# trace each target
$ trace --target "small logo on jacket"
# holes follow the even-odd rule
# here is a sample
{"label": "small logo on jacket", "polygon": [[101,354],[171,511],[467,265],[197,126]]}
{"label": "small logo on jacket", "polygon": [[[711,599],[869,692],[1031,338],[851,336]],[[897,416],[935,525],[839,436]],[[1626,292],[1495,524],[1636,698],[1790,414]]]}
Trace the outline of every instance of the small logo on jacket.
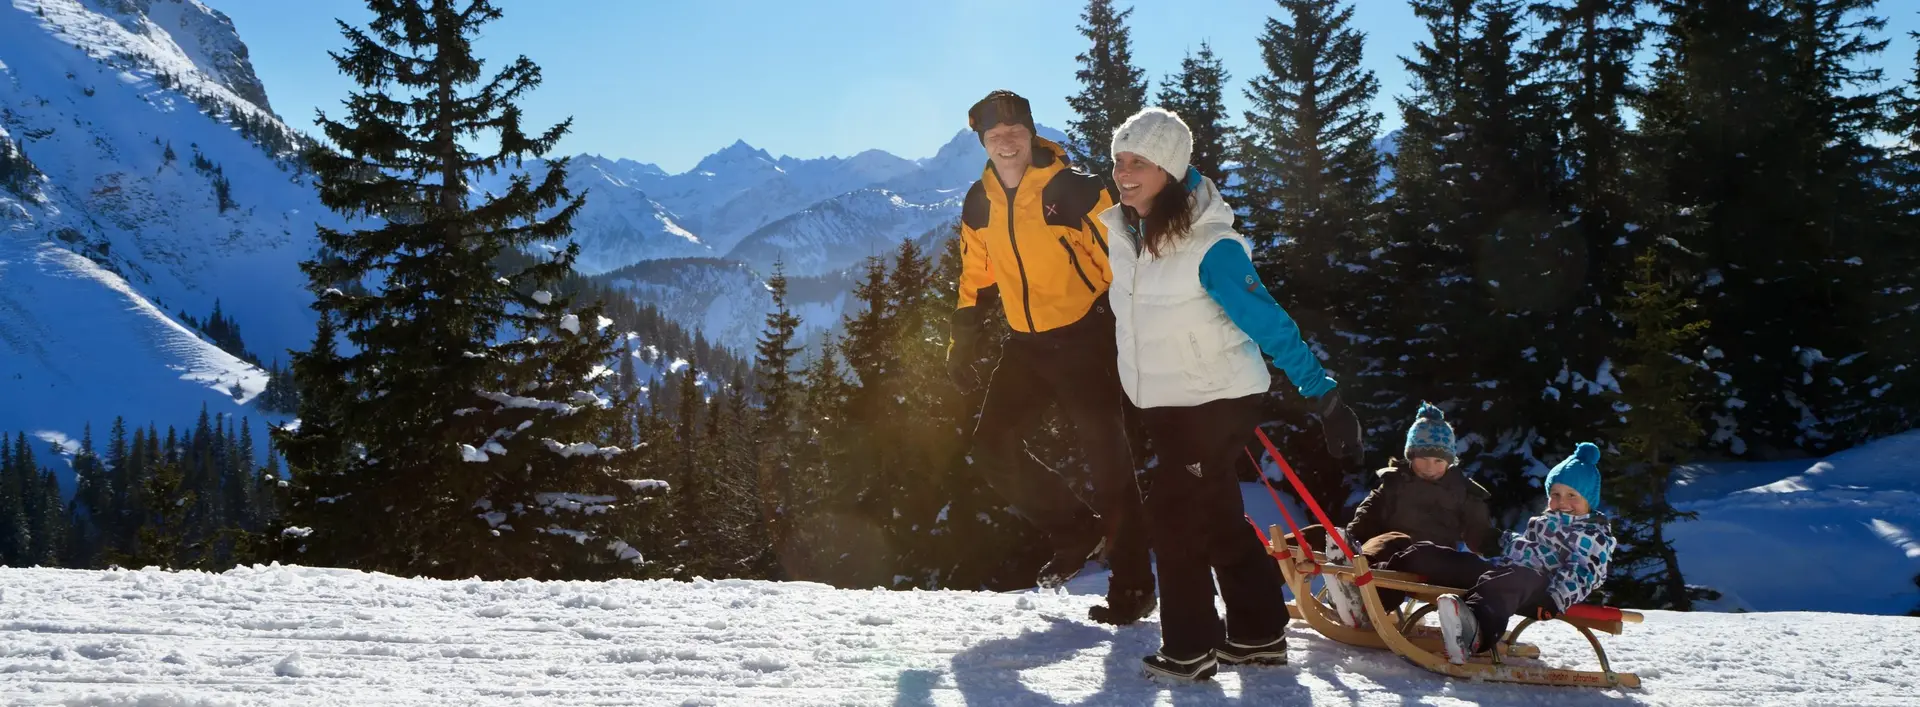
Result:
{"label": "small logo on jacket", "polygon": [[1203,477],[1202,466],[1200,463],[1196,462],[1186,466],[1186,470],[1193,474],[1195,477]]}
{"label": "small logo on jacket", "polygon": [[1057,213],[1057,204],[1046,204],[1044,207],[1046,217],[1054,217]]}

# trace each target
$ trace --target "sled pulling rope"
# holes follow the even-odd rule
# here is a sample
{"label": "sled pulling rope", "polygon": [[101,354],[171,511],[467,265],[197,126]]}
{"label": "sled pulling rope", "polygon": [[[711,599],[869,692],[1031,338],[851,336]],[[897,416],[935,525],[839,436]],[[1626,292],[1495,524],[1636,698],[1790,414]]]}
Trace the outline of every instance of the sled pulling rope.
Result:
{"label": "sled pulling rope", "polygon": [[[1309,546],[1263,471],[1260,475],[1290,534],[1283,534],[1280,525],[1270,527],[1269,553],[1279,564],[1284,578],[1295,599],[1288,607],[1289,614],[1332,640],[1356,646],[1388,649],[1425,669],[1459,679],[1496,681],[1538,685],[1639,688],[1638,675],[1614,671],[1595,631],[1619,635],[1626,624],[1643,622],[1641,613],[1609,607],[1583,604],[1574,606],[1554,619],[1572,626],[1587,639],[1601,667],[1597,672],[1508,663],[1508,659],[1537,659],[1539,647],[1519,642],[1521,635],[1538,621],[1530,617],[1521,621],[1492,650],[1458,666],[1444,656],[1438,629],[1421,623],[1441,595],[1466,593],[1465,589],[1427,584],[1423,577],[1410,573],[1369,569],[1367,560],[1356,551],[1336,528],[1264,431],[1256,427],[1255,434],[1316,520],[1353,564],[1335,564]],[[1350,582],[1359,589],[1371,628],[1346,626],[1311,591],[1311,575],[1321,575],[1325,582]],[[1421,606],[1411,611],[1386,607],[1379,594],[1380,589],[1399,591]]]}

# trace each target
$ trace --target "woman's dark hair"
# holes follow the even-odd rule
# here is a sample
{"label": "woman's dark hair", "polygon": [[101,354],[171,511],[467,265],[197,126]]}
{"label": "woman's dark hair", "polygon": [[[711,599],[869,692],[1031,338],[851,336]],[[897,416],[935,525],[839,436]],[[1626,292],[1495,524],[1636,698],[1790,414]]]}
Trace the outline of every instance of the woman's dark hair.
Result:
{"label": "woman's dark hair", "polygon": [[1150,212],[1143,220],[1131,206],[1125,209],[1129,222],[1140,223],[1142,246],[1156,257],[1160,257],[1161,249],[1176,239],[1185,237],[1192,227],[1191,201],[1192,197],[1183,180],[1169,175],[1167,183],[1152,200]]}

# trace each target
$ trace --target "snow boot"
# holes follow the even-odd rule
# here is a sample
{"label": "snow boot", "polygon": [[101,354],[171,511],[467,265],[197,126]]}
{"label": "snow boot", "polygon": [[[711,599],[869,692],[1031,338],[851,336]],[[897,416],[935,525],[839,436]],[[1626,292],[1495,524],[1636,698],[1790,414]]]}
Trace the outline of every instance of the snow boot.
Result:
{"label": "snow boot", "polygon": [[1148,677],[1168,679],[1179,682],[1190,682],[1208,680],[1217,673],[1218,667],[1214,652],[1210,651],[1198,657],[1186,660],[1175,659],[1158,652],[1143,659],[1144,667]]}
{"label": "snow boot", "polygon": [[[1350,582],[1332,575],[1323,575],[1322,579],[1330,603],[1336,614],[1336,618],[1344,625],[1357,628],[1371,628],[1371,622],[1365,611],[1360,588]],[[1330,563],[1351,564],[1332,535],[1341,531],[1329,530],[1327,535],[1325,553]]]}
{"label": "snow boot", "polygon": [[1230,639],[1214,651],[1218,662],[1230,665],[1277,666],[1287,665],[1287,643],[1284,635],[1272,640],[1248,644],[1240,643]]}
{"label": "snow boot", "polygon": [[1157,600],[1153,590],[1124,590],[1110,593],[1106,603],[1090,607],[1088,614],[1090,620],[1099,623],[1117,626],[1130,625],[1152,614],[1157,607]]}
{"label": "snow boot", "polygon": [[1079,574],[1089,560],[1099,552],[1104,545],[1105,538],[1096,531],[1069,540],[1062,544],[1058,544],[1054,555],[1042,568],[1036,580],[1037,587],[1055,590]]}
{"label": "snow boot", "polygon": [[1440,620],[1443,646],[1449,662],[1456,665],[1464,664],[1470,657],[1479,651],[1479,629],[1477,619],[1458,595],[1442,595],[1437,599],[1435,612]]}

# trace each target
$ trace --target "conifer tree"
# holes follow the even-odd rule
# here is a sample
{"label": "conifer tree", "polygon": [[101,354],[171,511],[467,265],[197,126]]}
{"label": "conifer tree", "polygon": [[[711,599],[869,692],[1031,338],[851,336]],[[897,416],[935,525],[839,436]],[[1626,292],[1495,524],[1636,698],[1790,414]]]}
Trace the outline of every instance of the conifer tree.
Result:
{"label": "conifer tree", "polygon": [[[603,467],[619,450],[582,451],[603,407],[589,387],[592,366],[605,364],[612,350],[595,307],[575,308],[567,297],[539,296],[570,272],[577,245],[501,273],[495,266],[501,255],[564,239],[583,200],[565,188],[566,159],[547,161],[545,175],[515,175],[501,194],[471,192],[473,176],[544,156],[569,129],[567,121],[534,135],[523,130],[518,100],[542,82],[539,67],[520,56],[486,79],[472,41],[502,13],[488,0],[370,1],[375,17],[366,29],[340,24],[349,47],[333,55],[339,68],[358,82],[343,119],[319,118],[329,143],[307,153],[326,206],[348,216],[378,216],[382,225],[350,233],[321,229],[321,240],[331,257],[304,262],[324,327],[339,326],[354,348],[351,355],[311,354],[294,362],[306,398],[322,397],[322,426],[310,432],[305,422],[281,441],[300,483],[294,500],[310,562],[440,576],[528,572],[547,577],[577,565],[631,560],[630,545],[593,526],[627,508],[619,483]],[[335,284],[370,280],[383,286],[349,292]],[[484,133],[489,152],[469,148]]]}
{"label": "conifer tree", "polygon": [[[31,565],[33,542],[31,510],[36,503],[31,496],[38,493],[37,484],[32,483],[39,467],[24,433],[16,433],[10,452],[0,466],[0,560],[9,565],[18,566]],[[4,439],[0,439],[0,450],[8,447]]]}
{"label": "conifer tree", "polygon": [[136,427],[133,440],[129,439],[124,418],[117,416],[112,425],[104,462],[108,489],[102,507],[95,512],[95,525],[99,555],[95,558],[102,558],[121,547],[121,540],[126,524],[126,510],[129,499],[129,488],[134,478],[133,455],[141,440],[141,431]]}
{"label": "conifer tree", "polygon": [[[298,401],[298,428],[277,427],[272,431],[276,446],[283,451],[291,478],[287,506],[278,533],[287,546],[281,549],[283,556],[307,563],[352,563],[358,548],[377,540],[349,524],[342,524],[344,512],[335,505],[350,494],[347,461],[349,442],[341,404],[349,390],[346,384],[344,363],[337,353],[332,318],[324,313],[318,320],[315,339],[306,352],[293,352],[292,372],[306,392]],[[332,531],[314,537],[312,528],[332,524]]]}
{"label": "conifer tree", "polygon": [[[842,472],[849,503],[844,509],[891,540],[905,514],[896,517],[901,499],[896,477],[908,453],[892,438],[899,428],[896,416],[904,414],[897,387],[901,371],[896,300],[884,258],[870,257],[852,294],[855,302],[843,321],[844,341],[840,349],[851,375],[844,408],[840,413],[846,424],[842,437],[847,455]],[[890,547],[883,557],[871,554],[861,559],[869,563],[853,576],[853,581],[874,581],[891,587],[896,556]]]}
{"label": "conifer tree", "polygon": [[[1241,147],[1246,231],[1256,242],[1255,264],[1279,300],[1299,322],[1303,333],[1341,382],[1341,395],[1364,417],[1381,407],[1396,415],[1393,404],[1372,401],[1366,376],[1382,370],[1359,334],[1380,332],[1380,298],[1387,293],[1376,218],[1381,160],[1375,147],[1381,116],[1370,107],[1380,85],[1374,74],[1361,66],[1364,35],[1352,25],[1355,7],[1335,0],[1281,0],[1259,39],[1264,67],[1245,92],[1251,103]],[[1350,471],[1325,454],[1320,434],[1303,426],[1306,415],[1280,415],[1270,429],[1290,457],[1308,469]],[[1344,501],[1345,473],[1310,474],[1315,496]],[[1275,408],[1300,410],[1295,393],[1277,393]]]}
{"label": "conifer tree", "polygon": [[1428,400],[1442,407],[1456,427],[1466,427],[1459,419],[1473,394],[1460,363],[1460,317],[1469,316],[1471,261],[1458,235],[1466,157],[1460,127],[1467,117],[1466,48],[1477,19],[1471,0],[1414,0],[1411,7],[1426,27],[1426,36],[1402,62],[1410,74],[1409,95],[1395,99],[1405,124],[1396,137],[1379,263],[1385,282],[1380,291],[1391,294],[1371,348],[1383,366],[1373,386],[1401,393],[1372,400],[1374,413],[1364,425],[1379,432],[1382,455],[1394,455],[1400,448],[1393,435],[1404,432],[1416,404]]}
{"label": "conifer tree", "polygon": [[[110,471],[97,453],[93,441],[90,423],[84,427],[81,446],[72,463],[76,486],[72,514],[63,520],[70,530],[69,539],[78,566],[91,566],[100,552],[102,530],[108,525],[106,519],[111,507],[112,492]],[[56,493],[55,502],[60,502]]]}
{"label": "conifer tree", "polygon": [[1685,582],[1676,552],[1665,530],[1672,523],[1693,518],[1694,513],[1676,511],[1667,498],[1673,468],[1684,461],[1703,431],[1695,416],[1703,401],[1698,393],[1700,371],[1682,351],[1694,351],[1708,322],[1696,318],[1694,301],[1683,297],[1657,249],[1649,249],[1636,259],[1636,270],[1618,310],[1632,333],[1622,346],[1626,358],[1624,391],[1617,396],[1617,436],[1627,458],[1605,485],[1606,501],[1619,511],[1613,530],[1620,543],[1612,559],[1605,589],[1610,603],[1636,607],[1691,610],[1693,597]]}
{"label": "conifer tree", "polygon": [[[1894,220],[1905,233],[1920,233],[1920,49],[1916,50],[1911,73],[1894,100],[1887,130],[1897,139],[1889,161],[1887,182],[1897,190]],[[1885,262],[1874,289],[1886,304],[1874,322],[1876,351],[1908,351],[1920,349],[1920,249],[1909,248],[1879,255]],[[1871,437],[1912,428],[1920,416],[1920,368],[1895,366],[1885,372],[1868,395],[1877,400],[1886,399],[1888,408],[1864,426]],[[1912,33],[1915,39],[1920,41],[1920,33]]]}
{"label": "conifer tree", "polygon": [[782,566],[791,578],[834,582],[841,544],[851,536],[841,530],[840,508],[844,507],[846,481],[841,472],[844,468],[848,423],[843,416],[851,387],[837,359],[841,344],[830,334],[804,370],[801,402],[796,411],[799,443],[794,450],[792,492],[796,517],[783,536],[776,540]]}
{"label": "conifer tree", "polygon": [[153,501],[138,527],[136,547],[127,565],[135,568],[153,566],[170,569],[178,569],[195,566],[200,549],[190,536],[189,513],[196,501],[194,492],[186,484],[177,459],[170,451],[167,458],[161,461],[147,477],[143,495]]}
{"label": "conifer tree", "polygon": [[1251,81],[1246,93],[1250,101],[1243,153],[1250,229],[1266,247],[1287,239],[1297,243],[1289,257],[1302,259],[1301,271],[1287,281],[1310,291],[1325,291],[1325,283],[1313,287],[1305,274],[1333,271],[1328,258],[1345,259],[1342,245],[1365,236],[1366,220],[1378,191],[1380,161],[1374,146],[1381,117],[1370,108],[1380,81],[1360,64],[1365,36],[1350,25],[1355,8],[1334,0],[1279,0],[1280,17],[1269,18],[1260,41],[1265,71]]}
{"label": "conifer tree", "polygon": [[945,364],[947,316],[951,309],[952,284],[941,283],[934,263],[915,242],[905,240],[894,253],[894,267],[888,278],[893,340],[888,344],[895,352],[896,370],[887,383],[899,412],[879,421],[900,451],[882,478],[893,494],[892,509],[899,514],[891,525],[900,556],[897,575],[915,587],[941,588],[957,567],[942,526],[951,520],[951,477],[962,464],[959,428],[961,393],[947,382]]}
{"label": "conifer tree", "polygon": [[800,321],[787,304],[788,284],[782,264],[776,263],[773,274],[766,283],[774,303],[765,320],[765,328],[757,343],[755,365],[758,376],[757,392],[761,407],[754,425],[754,441],[763,491],[773,500],[770,535],[775,539],[784,537],[793,512],[792,461],[796,439],[797,406],[801,390],[797,371],[793,370],[794,358],[802,349],[794,345]]}
{"label": "conifer tree", "polygon": [[33,491],[38,497],[38,522],[33,530],[36,550],[36,565],[47,567],[73,567],[74,557],[70,534],[73,524],[69,506],[65,502],[56,477],[50,468],[35,475],[35,487]]}
{"label": "conifer tree", "polygon": [[1072,163],[1079,169],[1095,175],[1110,175],[1112,167],[1110,147],[1112,133],[1126,120],[1145,106],[1148,84],[1144,71],[1132,64],[1130,32],[1125,23],[1133,9],[1115,11],[1112,0],[1089,0],[1078,31],[1091,42],[1089,50],[1075,57],[1081,68],[1075,73],[1082,87],[1081,92],[1066,99],[1079,118],[1070,122],[1069,136],[1073,144],[1068,147]]}
{"label": "conifer tree", "polygon": [[1703,343],[1726,356],[1719,369],[1730,380],[1709,412],[1709,442],[1735,454],[1776,454],[1791,446],[1813,452],[1855,442],[1871,424],[1852,424],[1883,375],[1904,364],[1879,359],[1869,349],[1872,318],[1897,306],[1871,295],[1880,267],[1896,267],[1901,253],[1910,252],[1886,226],[1891,198],[1870,171],[1880,161],[1866,134],[1878,126],[1884,97],[1874,72],[1852,68],[1880,44],[1866,38],[1880,23],[1861,14],[1868,4],[1849,0],[1755,3],[1661,0],[1658,54],[1649,91],[1639,110],[1667,204],[1698,205],[1704,227],[1687,247],[1699,254],[1702,316],[1715,323]]}
{"label": "conifer tree", "polygon": [[1165,79],[1158,98],[1160,105],[1179,114],[1194,134],[1189,164],[1224,190],[1232,188],[1228,181],[1227,156],[1239,139],[1236,129],[1228,123],[1228,116],[1223,100],[1223,87],[1231,77],[1207,42],[1202,41],[1197,54],[1190,53],[1182,60],[1180,72]]}
{"label": "conifer tree", "polygon": [[671,524],[679,539],[676,548],[682,577],[711,576],[717,564],[715,557],[711,530],[716,522],[712,508],[713,482],[701,467],[704,446],[699,426],[705,406],[698,368],[686,367],[676,382],[677,396],[676,410],[673,420],[674,458],[672,462],[673,476],[670,481],[674,500]]}
{"label": "conifer tree", "polygon": [[1888,154],[1875,135],[1887,128],[1888,110],[1897,94],[1883,85],[1884,72],[1870,62],[1887,47],[1884,18],[1874,15],[1874,0],[1794,0],[1783,7],[1793,68],[1787,86],[1797,105],[1787,113],[1798,117],[1792,156],[1798,175],[1800,220],[1789,224],[1784,256],[1793,261],[1783,281],[1799,285],[1790,306],[1799,321],[1793,344],[1799,365],[1789,369],[1783,399],[1798,417],[1796,442],[1805,449],[1830,451],[1865,441],[1889,403],[1870,394],[1882,377],[1910,361],[1910,355],[1884,347],[1874,334],[1880,320],[1910,302],[1876,291],[1891,268],[1897,277],[1911,277],[1899,259],[1912,255],[1915,231],[1898,212],[1899,193],[1882,178]]}

